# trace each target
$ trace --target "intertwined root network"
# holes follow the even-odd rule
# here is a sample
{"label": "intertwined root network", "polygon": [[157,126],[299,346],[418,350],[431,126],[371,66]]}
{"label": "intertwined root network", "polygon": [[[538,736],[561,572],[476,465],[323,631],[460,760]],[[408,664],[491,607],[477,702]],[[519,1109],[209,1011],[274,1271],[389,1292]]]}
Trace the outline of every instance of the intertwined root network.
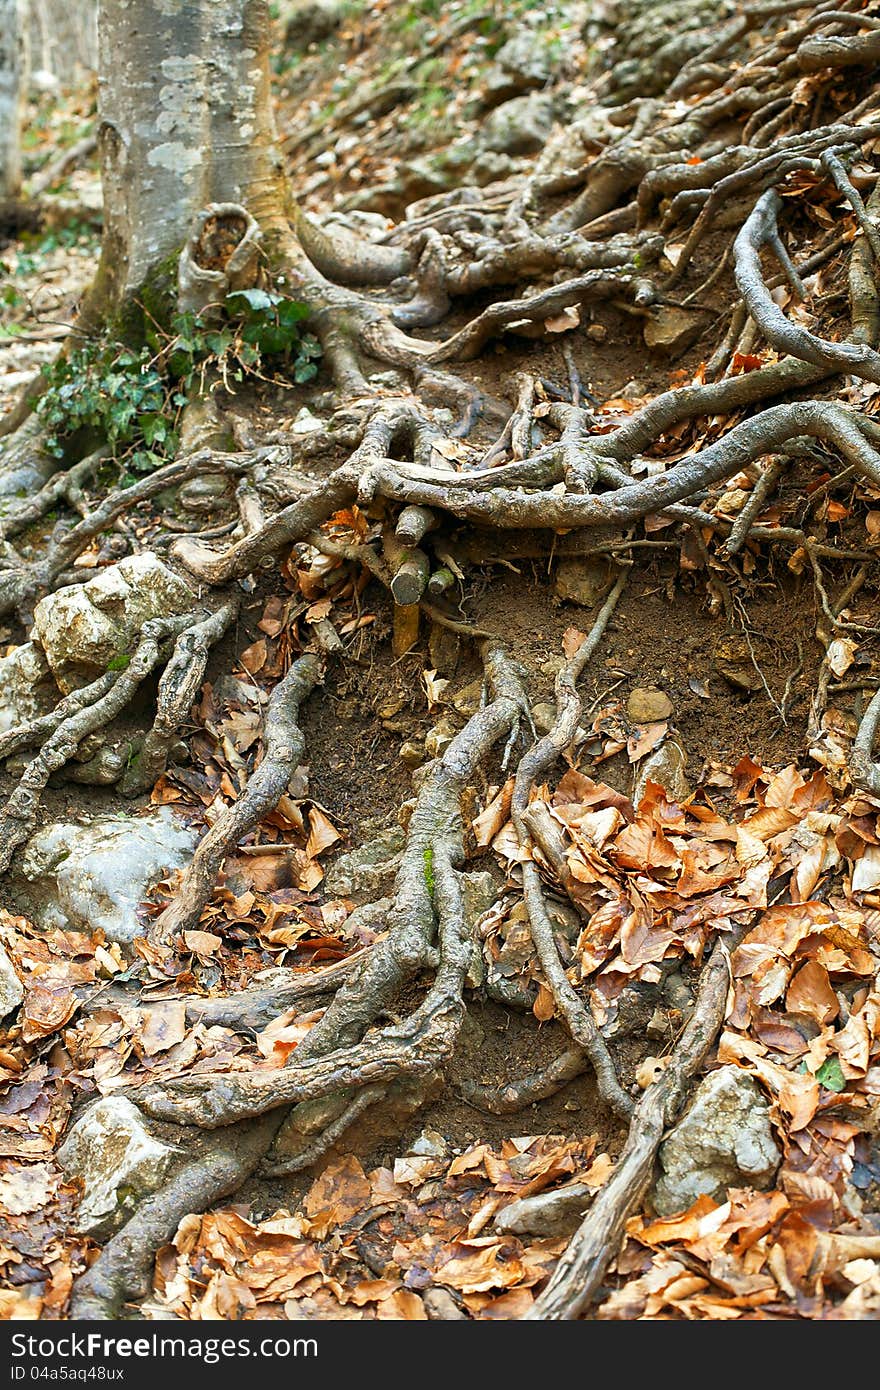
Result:
{"label": "intertwined root network", "polygon": [[[117,716],[149,674],[161,669],[156,716],[125,789],[144,790],[156,781],[203,680],[209,652],[235,620],[239,580],[271,571],[301,543],[364,569],[391,593],[401,651],[424,613],[478,644],[489,698],[426,773],[415,802],[383,936],[350,959],[277,988],[191,1003],[192,1017],[248,1028],[300,1000],[327,1005],[284,1069],[270,1074],[199,1074],[145,1086],[130,1094],[147,1116],[216,1133],[208,1156],[186,1162],[110,1242],[74,1291],[74,1317],[108,1317],[147,1288],[154,1252],[183,1218],[236,1190],[251,1172],[284,1173],[316,1162],[368,1108],[396,1095],[414,1108],[452,1054],[465,1010],[465,985],[472,950],[462,902],[463,794],[485,764],[515,765],[512,818],[522,852],[522,885],[536,957],[572,1043],[549,1067],[491,1094],[474,1084],[473,1101],[501,1113],[545,1097],[587,1068],[629,1136],[619,1162],[534,1308],[534,1318],[575,1318],[587,1307],[649,1178],[659,1142],[719,1032],[728,988],[727,954],[719,945],[703,968],[695,1012],[665,1071],[636,1104],[619,1083],[609,1045],[559,959],[532,847],[565,878],[564,857],[529,794],[571,744],[582,712],[576,685],[618,602],[635,552],[688,532],[729,561],[751,540],[807,554],[833,632],[846,624],[828,602],[823,566],[873,560],[870,552],[819,542],[800,529],[757,521],[787,469],[822,445],[844,477],[880,487],[880,427],[871,416],[833,398],[841,377],[880,384],[880,185],[868,166],[880,132],[873,94],[857,98],[880,55],[880,25],[847,0],[811,11],[795,3],[751,6],[679,72],[663,99],[614,108],[620,137],[577,169],[564,168],[553,140],[518,187],[482,202],[471,189],[424,201],[378,245],[326,231],[300,209],[274,249],[276,282],[309,304],[339,407],[324,432],[224,453],[201,449],[94,503],[90,497],[100,452],[61,472],[5,515],[0,612],[28,615],[37,597],[70,580],[75,557],[123,514],[199,474],[224,474],[239,481],[240,522],[231,540],[186,535],[170,545],[169,557],[193,583],[192,611],[146,624],[128,664],[63,699],[52,713],[0,737],[0,756],[37,749],[0,816],[0,871],[37,823],[41,792],[87,737]],[[662,392],[610,430],[585,392],[570,354],[565,388],[519,369],[496,438],[476,465],[457,468],[442,449],[499,408],[454,369],[509,332],[541,333],[547,320],[608,301],[638,317],[658,305],[698,312],[731,274],[736,288],[725,331],[699,382]],[[479,548],[490,531],[505,532],[513,554],[522,537],[593,529],[597,539],[578,551],[613,556],[620,573],[592,628],[556,678],[557,722],[535,741],[521,672],[496,637],[470,625],[445,600],[461,569],[448,541],[452,522]],[[298,715],[305,699],[318,699],[326,663],[346,660],[342,643],[315,624],[315,641],[276,685],[265,717],[262,760],[242,795],[208,830],[173,900],[152,927],[155,943],[172,948],[199,920],[227,854],[271,811],[305,753]],[[804,280],[849,247],[849,334],[839,342],[817,334],[780,307],[780,286],[794,302],[806,296]],[[835,228],[801,265],[785,249],[790,212],[809,183],[831,185],[855,221],[855,236]],[[331,539],[321,525],[342,509],[381,503],[387,520],[381,548]],[[644,466],[665,434],[692,421],[731,418],[738,422],[662,470]],[[38,559],[24,560],[13,544],[33,522],[62,506],[82,512],[75,524],[58,528]],[[304,1108],[332,1097],[324,1130],[291,1160],[276,1143]],[[870,704],[851,753],[856,783],[880,792],[873,750],[880,694]],[[498,287],[508,292],[444,339],[413,336],[442,322],[453,306]],[[752,468],[752,494],[734,521],[713,510],[713,488]],[[376,390],[366,372],[377,361],[408,372],[412,390]],[[722,248],[707,279],[683,296],[708,236]],[[7,438],[10,459],[39,447],[33,419]],[[737,374],[734,357],[762,341],[776,359]],[[407,986],[430,978],[420,1004],[400,1020],[393,1016]],[[737,67],[726,58],[751,32],[764,36]],[[649,515],[670,523],[660,542],[639,528]],[[740,144],[719,139],[720,128],[738,121]],[[803,102],[806,76],[823,99]],[[549,217],[543,205],[573,195]]]}

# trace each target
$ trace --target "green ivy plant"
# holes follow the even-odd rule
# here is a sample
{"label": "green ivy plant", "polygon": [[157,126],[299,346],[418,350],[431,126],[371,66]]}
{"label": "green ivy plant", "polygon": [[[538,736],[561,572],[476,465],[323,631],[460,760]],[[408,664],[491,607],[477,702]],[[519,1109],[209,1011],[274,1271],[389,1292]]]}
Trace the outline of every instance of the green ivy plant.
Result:
{"label": "green ivy plant", "polygon": [[301,385],[316,376],[322,348],[316,338],[303,330],[309,308],[286,296],[255,287],[228,295],[220,323],[206,322],[192,312],[176,314],[167,333],[153,322],[146,345],[136,350],[108,340],[80,346],[43,370],[49,387],[34,404],[46,432],[48,450],[60,458],[72,437],[84,431],[108,444],[113,459],[135,472],[149,472],[175,456],[179,441],[180,414],[195,392],[204,391],[209,373],[228,387],[249,377],[263,379],[270,369]]}

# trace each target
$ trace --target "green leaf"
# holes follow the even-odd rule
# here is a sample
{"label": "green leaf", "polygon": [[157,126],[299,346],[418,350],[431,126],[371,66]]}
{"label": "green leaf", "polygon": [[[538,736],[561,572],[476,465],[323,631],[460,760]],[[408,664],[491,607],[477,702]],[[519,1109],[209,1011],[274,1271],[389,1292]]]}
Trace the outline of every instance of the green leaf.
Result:
{"label": "green leaf", "polygon": [[817,1079],[825,1089],[835,1093],[839,1093],[845,1090],[847,1083],[842,1071],[839,1059],[835,1056],[831,1056],[826,1060],[815,1074]]}
{"label": "green leaf", "polygon": [[232,312],[247,314],[259,313],[273,308],[279,301],[279,296],[267,292],[258,288],[253,288],[233,292],[227,296],[226,303]]}
{"label": "green leaf", "polygon": [[293,299],[281,299],[277,307],[277,317],[279,324],[291,328],[297,323],[308,317],[309,313],[309,307]]}
{"label": "green leaf", "polygon": [[151,447],[158,443],[162,443],[166,438],[168,431],[167,423],[161,415],[155,414],[141,414],[138,418],[138,424],[147,445]]}

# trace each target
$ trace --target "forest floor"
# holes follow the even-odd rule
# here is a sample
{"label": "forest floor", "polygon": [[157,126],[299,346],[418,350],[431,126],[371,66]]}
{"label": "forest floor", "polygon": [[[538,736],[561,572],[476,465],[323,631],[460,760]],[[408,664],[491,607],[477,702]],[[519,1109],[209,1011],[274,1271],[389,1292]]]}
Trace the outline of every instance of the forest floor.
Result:
{"label": "forest floor", "polygon": [[[877,615],[880,490],[820,443],[788,464],[756,514],[763,531],[731,555],[714,539],[654,515],[627,550],[595,552],[609,531],[501,532],[447,524],[442,549],[462,565],[446,614],[502,638],[509,658],[523,669],[538,732],[552,726],[555,675],[592,626],[623,561],[627,582],[579,687],[584,713],[564,761],[537,789],[566,851],[566,883],[542,865],[562,960],[578,987],[589,981],[597,1023],[622,1021],[612,1053],[624,1092],[637,1099],[665,1067],[691,1014],[700,968],[719,934],[740,926],[725,1026],[706,1069],[726,1063],[752,1076],[765,1096],[783,1166],[760,1189],[743,1182],[667,1217],[646,1197],[635,1211],[586,1317],[610,1318],[863,1318],[880,1307],[880,955],[880,802],[852,784],[848,751],[880,677]],[[98,1242],[76,1233],[78,1190],[52,1158],[82,1099],[190,1073],[282,1068],[315,1016],[294,1007],[256,1032],[193,1021],[188,997],[219,998],[272,968],[330,966],[374,942],[382,926],[350,914],[372,897],[361,885],[327,891],[340,857],[408,820],[415,774],[479,706],[482,666],[469,640],[428,621],[411,651],[394,656],[392,601],[361,569],[303,550],[247,584],[238,620],[212,652],[185,743],[150,795],[124,802],[117,790],[55,779],[42,798],[46,822],[168,805],[198,829],[245,787],[267,694],[317,622],[329,617],[346,648],[302,713],[307,778],[239,849],[181,956],[142,947],[139,1001],[124,999],[130,963],[95,937],[32,928],[1,882],[2,939],[25,985],[25,1003],[0,1042],[0,1261],[4,1316],[66,1317],[73,1279],[95,1259]],[[254,1176],[224,1204],[185,1218],[157,1258],[153,1290],[129,1315],[160,1318],[525,1318],[590,1200],[608,1181],[627,1135],[588,1070],[509,1114],[497,1098],[571,1046],[529,939],[510,804],[512,774],[497,754],[465,796],[467,869],[492,875],[458,1048],[423,1105],[368,1109],[312,1167],[290,1177]],[[541,83],[517,88],[551,97],[557,120],[581,120],[614,43],[601,7],[558,5],[530,18],[528,5],[387,2],[350,10],[330,37],[276,59],[278,118],[295,185],[311,212],[398,221],[415,200],[443,196],[471,171],[485,201],[504,200],[532,171],[534,156],[480,145],[487,74],[501,45],[530,23]],[[466,466],[486,455],[515,402],[518,373],[537,381],[533,429],[557,398],[581,391],[597,428],[611,432],[663,391],[703,382],[739,299],[730,273],[681,310],[726,255],[735,228],[712,227],[696,249],[685,281],[655,313],[608,299],[550,319],[538,337],[509,331],[454,371],[488,402],[456,456]],[[46,197],[47,221],[1,246],[0,411],[55,350],[93,273],[100,235],[96,169],[81,167]],[[848,332],[848,265],[857,219],[832,183],[790,173],[786,246],[797,265],[838,239],[810,280],[803,305],[783,288],[776,300],[813,332],[835,342]],[[246,385],[221,400],[240,444],[295,438],[326,405],[327,381]],[[92,93],[43,96],[32,111],[31,167],[95,122]],[[746,410],[682,420],[653,453],[657,468],[724,435]],[[136,544],[159,549],[194,522],[191,512],[158,499],[135,514]],[[512,1202],[579,1184],[580,1203],[521,1227],[502,1218]],[[734,524],[762,476],[756,464],[720,484],[702,504]],[[755,332],[732,341],[723,372],[730,378],[770,367],[781,356]],[[880,414],[880,392],[872,382],[840,376],[809,392]],[[378,512],[340,511],[327,534],[352,542],[371,538]],[[847,69],[823,99],[846,110],[867,94],[865,72]],[[488,288],[457,304],[441,325],[445,337],[497,297]],[[94,570],[118,556],[99,536],[76,562]],[[228,494],[197,525],[223,525],[236,511]],[[765,528],[795,528],[809,544],[772,545]],[[162,883],[143,909],[153,921],[174,891]],[[399,393],[401,380],[377,366],[376,392]],[[868,197],[878,145],[860,151]],[[666,270],[674,269],[684,238],[666,235]],[[9,617],[0,639],[12,646],[27,634]],[[156,682],[126,717],[143,723]],[[415,1007],[426,992],[417,980],[404,1002]]]}

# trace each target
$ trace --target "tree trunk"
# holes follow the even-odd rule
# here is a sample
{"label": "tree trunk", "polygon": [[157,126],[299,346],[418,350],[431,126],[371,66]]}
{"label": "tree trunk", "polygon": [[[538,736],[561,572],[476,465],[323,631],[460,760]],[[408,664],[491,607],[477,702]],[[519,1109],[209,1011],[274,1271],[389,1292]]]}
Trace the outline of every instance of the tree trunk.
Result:
{"label": "tree trunk", "polygon": [[26,89],[28,64],[26,35],[27,29],[26,0],[0,0],[0,200],[9,200],[17,197],[21,187],[20,133]]}
{"label": "tree trunk", "polygon": [[97,69],[97,0],[31,0],[29,31],[33,72],[53,78],[62,87],[69,87],[82,79],[84,74],[94,74]]}
{"label": "tree trunk", "polygon": [[106,322],[147,291],[149,312],[156,314],[156,297],[175,283],[177,259],[201,212],[210,204],[242,204],[262,226],[282,216],[285,188],[270,99],[269,74],[269,18],[267,0],[194,0],[184,5],[168,0],[102,0],[99,12],[99,128],[104,196],[104,234],[100,269],[85,311],[87,319]]}

